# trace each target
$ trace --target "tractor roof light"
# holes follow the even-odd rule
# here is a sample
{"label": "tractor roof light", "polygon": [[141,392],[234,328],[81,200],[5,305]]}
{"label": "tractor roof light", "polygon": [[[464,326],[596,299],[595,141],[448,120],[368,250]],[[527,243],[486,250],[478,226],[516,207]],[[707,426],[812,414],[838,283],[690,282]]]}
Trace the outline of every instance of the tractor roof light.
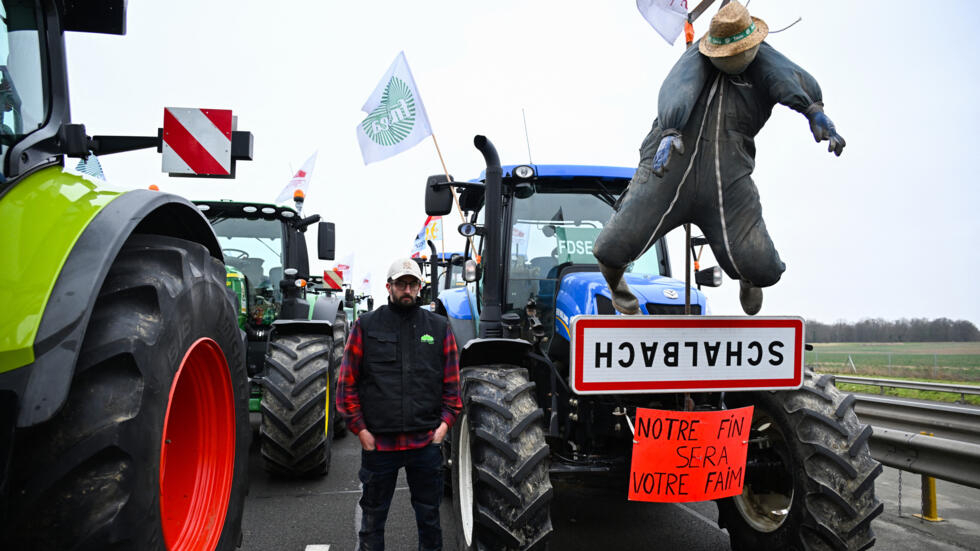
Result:
{"label": "tractor roof light", "polygon": [[293,200],[296,202],[303,202],[305,199],[305,194],[302,189],[297,189],[296,191],[295,189],[293,196]]}
{"label": "tractor roof light", "polygon": [[279,215],[283,218],[288,219],[292,218],[296,215],[293,211],[289,210],[282,210]]}
{"label": "tractor roof light", "polygon": [[253,214],[255,213],[259,210],[254,206],[248,205],[250,206],[243,206],[242,211],[248,214]]}
{"label": "tractor roof light", "polygon": [[263,207],[261,210],[262,213],[267,215],[271,215],[275,214],[276,210],[274,208],[270,207]]}
{"label": "tractor roof light", "polygon": [[518,178],[525,179],[529,179],[533,177],[535,173],[533,167],[525,165],[521,165],[514,168],[513,175]]}

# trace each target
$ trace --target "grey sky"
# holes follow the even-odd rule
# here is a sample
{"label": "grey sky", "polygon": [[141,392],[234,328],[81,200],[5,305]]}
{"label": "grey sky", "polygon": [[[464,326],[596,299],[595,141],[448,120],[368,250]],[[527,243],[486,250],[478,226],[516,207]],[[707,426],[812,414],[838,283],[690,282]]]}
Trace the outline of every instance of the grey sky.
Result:
{"label": "grey sky", "polygon": [[[473,178],[483,167],[472,142],[473,134],[486,134],[496,145],[505,164],[528,161],[520,109],[525,108],[535,163],[637,165],[639,145],[655,116],[658,87],[683,48],[682,39],[671,48],[640,16],[633,1],[355,2],[168,1],[130,2],[127,37],[72,34],[68,42],[74,122],[85,123],[90,134],[152,135],[161,124],[164,106],[232,108],[240,127],[255,134],[255,162],[239,163],[236,181],[173,179],[160,174],[160,155],[151,151],[108,156],[101,159],[110,182],[127,187],[158,186],[193,199],[222,198],[270,202],[313,150],[320,150],[306,209],[338,223],[338,257],[355,250],[355,272],[373,272],[375,295],[383,297],[383,275],[392,257],[407,254],[423,220],[423,184],[427,175],[442,172],[431,139],[398,156],[364,167],[353,130],[365,115],[358,110],[399,51],[404,49],[450,171],[458,178]],[[980,116],[976,95],[980,78],[980,5],[964,0],[943,3],[752,0],[748,9],[776,30],[803,16],[802,22],[767,41],[815,76],[822,86],[827,112],[848,144],[840,159],[813,142],[804,117],[780,105],[758,137],[754,179],[760,192],[766,224],[788,269],[780,282],[767,290],[762,315],[791,314],[826,322],[874,317],[947,317],[980,323],[978,188],[974,174]],[[736,284],[727,278],[723,286],[707,292],[715,314],[739,314]],[[682,277],[683,255],[677,236],[672,236],[674,270]],[[704,32],[714,8],[695,25],[698,37]],[[447,217],[447,228],[452,234],[459,218]]]}

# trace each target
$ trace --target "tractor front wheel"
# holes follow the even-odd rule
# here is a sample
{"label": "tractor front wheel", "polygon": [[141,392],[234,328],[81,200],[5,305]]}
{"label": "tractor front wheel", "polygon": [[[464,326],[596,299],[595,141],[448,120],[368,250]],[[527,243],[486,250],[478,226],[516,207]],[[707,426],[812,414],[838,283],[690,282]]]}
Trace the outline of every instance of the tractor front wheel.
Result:
{"label": "tractor front wheel", "polygon": [[853,410],[854,396],[841,394],[834,386],[830,375],[817,376],[807,370],[803,386],[799,390],[729,394],[725,401],[729,407],[754,406],[743,491],[740,495],[718,501],[719,525],[728,529],[733,550],[859,550],[873,546],[876,540],[870,522],[883,511],[882,505],[875,497],[874,480],[882,471],[881,465],[871,457],[868,443],[872,428],[861,423]]}
{"label": "tractor front wheel", "polygon": [[260,430],[261,451],[266,471],[272,474],[291,477],[325,476],[329,469],[336,414],[334,400],[329,399],[336,378],[331,369],[331,358],[335,343],[332,334],[300,334],[275,334],[270,338],[266,363],[266,374],[262,381],[263,391],[260,407],[262,418]]}
{"label": "tractor front wheel", "polygon": [[230,550],[238,547],[247,481],[247,456],[250,436],[244,351],[233,306],[226,295],[224,267],[202,245],[179,239],[147,235],[133,235],[113,263],[96,300],[83,341],[66,404],[49,422],[17,432],[11,475],[10,531],[0,536],[0,549],[58,550],[63,549]]}
{"label": "tractor front wheel", "polygon": [[451,480],[457,544],[460,550],[527,550],[544,548],[552,531],[549,507],[553,496],[548,470],[549,449],[545,441],[543,426],[543,411],[538,406],[533,393],[534,383],[528,381],[526,370],[507,365],[494,365],[463,369],[460,375],[463,393],[463,410],[451,433]]}

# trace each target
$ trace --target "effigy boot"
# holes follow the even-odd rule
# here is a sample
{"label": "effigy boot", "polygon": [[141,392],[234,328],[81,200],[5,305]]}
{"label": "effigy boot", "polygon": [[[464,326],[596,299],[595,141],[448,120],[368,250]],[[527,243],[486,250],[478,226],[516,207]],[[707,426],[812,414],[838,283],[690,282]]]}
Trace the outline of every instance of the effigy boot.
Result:
{"label": "effigy boot", "polygon": [[763,297],[762,289],[753,285],[745,280],[739,280],[740,286],[739,299],[744,312],[748,315],[756,315],[760,310],[762,305]]}
{"label": "effigy boot", "polygon": [[637,298],[632,293],[628,285],[623,278],[626,268],[612,268],[605,265],[600,262],[599,265],[600,270],[611,290],[613,306],[618,311],[623,314],[630,315],[639,315],[640,311]]}

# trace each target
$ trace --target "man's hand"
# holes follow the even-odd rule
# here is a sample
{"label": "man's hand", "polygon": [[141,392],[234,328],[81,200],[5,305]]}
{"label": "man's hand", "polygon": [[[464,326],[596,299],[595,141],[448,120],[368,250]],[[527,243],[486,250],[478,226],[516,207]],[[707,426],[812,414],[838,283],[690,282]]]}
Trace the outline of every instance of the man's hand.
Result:
{"label": "man's hand", "polygon": [[667,169],[671,156],[672,150],[677,150],[679,154],[684,154],[684,145],[679,135],[665,135],[662,139],[655,154],[653,162],[652,171],[656,176],[661,177]]}
{"label": "man's hand", "polygon": [[366,428],[358,433],[358,436],[363,449],[366,451],[373,451],[376,449],[375,438]]}
{"label": "man's hand", "polygon": [[445,437],[448,431],[448,425],[444,420],[435,431],[433,438],[433,444],[441,444]]}
{"label": "man's hand", "polygon": [[827,140],[829,141],[828,152],[833,152],[836,156],[840,156],[846,144],[845,140],[838,134],[832,121],[821,111],[816,111],[809,117],[810,127],[811,131],[816,142]]}

